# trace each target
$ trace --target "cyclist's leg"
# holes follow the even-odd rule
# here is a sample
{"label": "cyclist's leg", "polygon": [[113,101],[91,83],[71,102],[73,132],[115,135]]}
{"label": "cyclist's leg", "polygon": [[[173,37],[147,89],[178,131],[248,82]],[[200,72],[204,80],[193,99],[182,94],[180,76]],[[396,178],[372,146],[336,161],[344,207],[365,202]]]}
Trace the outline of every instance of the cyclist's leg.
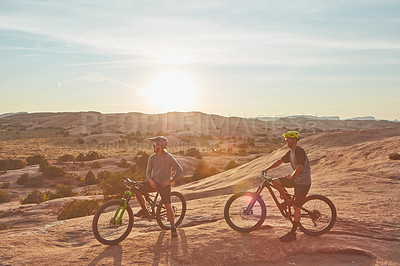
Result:
{"label": "cyclist's leg", "polygon": [[138,213],[135,214],[135,216],[144,216],[148,215],[146,208],[145,200],[143,196],[143,193],[151,192],[152,190],[150,185],[148,181],[143,183],[139,190],[135,190],[135,194],[137,202],[138,202],[141,207],[141,208]]}
{"label": "cyclist's leg", "polygon": [[294,183],[293,180],[290,180],[285,177],[282,178],[275,179],[272,181],[272,185],[273,183],[274,187],[276,187],[280,194],[284,199],[284,200],[288,202],[289,200],[287,196],[286,197],[287,190],[286,192],[285,187],[289,188],[294,187]]}
{"label": "cyclist's leg", "polygon": [[160,194],[162,202],[164,205],[166,209],[168,221],[170,222],[171,226],[171,227],[175,227],[174,216],[174,215],[171,204],[171,186],[169,185],[162,187],[161,186],[157,184],[157,188]]}
{"label": "cyclist's leg", "polygon": [[294,188],[294,204],[293,202],[294,208],[294,220],[295,222],[299,222],[301,217],[301,209],[300,209],[310,188],[310,185],[295,185]]}

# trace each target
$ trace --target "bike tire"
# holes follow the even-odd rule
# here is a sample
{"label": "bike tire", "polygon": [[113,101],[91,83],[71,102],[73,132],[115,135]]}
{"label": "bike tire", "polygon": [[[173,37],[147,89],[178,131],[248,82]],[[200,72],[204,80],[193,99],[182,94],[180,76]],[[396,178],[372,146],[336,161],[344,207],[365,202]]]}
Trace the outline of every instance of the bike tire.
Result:
{"label": "bike tire", "polygon": [[[267,211],[266,206],[264,202],[260,196],[254,193],[250,192],[242,192],[234,195],[229,198],[225,206],[224,211],[224,217],[228,225],[233,229],[240,232],[250,232],[258,228],[262,225],[265,220]],[[251,211],[251,214],[245,214],[244,212],[247,208],[248,204],[256,197],[256,201]]]}
{"label": "bike tire", "polygon": [[300,222],[299,227],[301,231],[308,235],[315,236],[324,234],[330,231],[336,222],[337,214],[335,206],[331,200],[324,196],[320,195],[311,195],[306,197],[304,202],[301,208],[301,218]]}
{"label": "bike tire", "polygon": [[[186,201],[184,197],[181,193],[174,191],[175,192],[171,192],[171,206],[173,210],[174,214],[174,219],[175,227],[178,227],[182,222],[185,216],[186,212]],[[171,226],[166,215],[166,210],[164,204],[159,203],[157,207],[156,214],[156,219],[158,224],[162,229],[169,230],[171,229]]]}
{"label": "bike tire", "polygon": [[134,218],[133,211],[128,204],[122,218],[121,224],[117,225],[115,223],[114,215],[116,211],[119,207],[123,208],[124,204],[124,200],[112,200],[107,202],[100,207],[95,214],[93,218],[92,225],[92,230],[94,235],[97,240],[103,244],[108,245],[114,245],[119,243],[127,237],[131,231],[133,226]]}

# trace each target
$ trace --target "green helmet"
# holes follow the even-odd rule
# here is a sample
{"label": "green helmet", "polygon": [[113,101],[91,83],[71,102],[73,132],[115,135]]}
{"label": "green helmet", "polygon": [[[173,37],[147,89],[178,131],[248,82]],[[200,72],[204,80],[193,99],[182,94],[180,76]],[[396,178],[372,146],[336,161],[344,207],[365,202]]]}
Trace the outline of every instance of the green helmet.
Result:
{"label": "green helmet", "polygon": [[288,138],[299,139],[301,138],[300,133],[296,131],[289,131],[282,135],[284,138]]}

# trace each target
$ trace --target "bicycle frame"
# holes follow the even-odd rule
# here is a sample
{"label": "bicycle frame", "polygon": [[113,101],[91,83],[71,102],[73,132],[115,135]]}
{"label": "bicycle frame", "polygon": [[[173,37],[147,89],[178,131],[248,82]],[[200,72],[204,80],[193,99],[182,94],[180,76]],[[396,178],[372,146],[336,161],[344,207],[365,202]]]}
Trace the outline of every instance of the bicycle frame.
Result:
{"label": "bicycle frame", "polygon": [[[142,209],[148,211],[146,207],[146,201],[150,204],[151,208],[151,213],[148,213],[150,217],[154,218],[155,216],[155,207],[157,207],[157,203],[156,203],[159,196],[159,192],[157,192],[155,196],[154,196],[150,195],[147,193],[142,193],[137,186],[138,186],[138,182],[133,182],[133,184],[130,188],[130,189],[125,191],[123,197],[121,198],[124,202],[124,205],[121,211],[121,206],[117,208],[116,212],[113,217],[113,221],[118,225],[121,221],[124,214],[126,210],[126,208],[133,194],[135,194],[136,198],[139,199],[138,201]],[[142,202],[140,194],[144,196],[145,200],[145,202]],[[152,200],[151,196],[154,198]],[[131,182],[133,181],[127,180]]]}
{"label": "bicycle frame", "polygon": [[[261,197],[261,194],[265,187],[267,188],[270,194],[283,217],[284,217],[292,222],[292,219],[291,208],[288,208],[288,213],[282,208],[275,193],[271,188],[278,189],[271,183],[272,179],[270,177],[266,176],[264,176],[265,179],[263,180],[262,184],[260,184],[255,193],[258,197]],[[255,203],[256,199],[254,199],[249,205],[246,209],[246,213],[248,213],[253,207]],[[289,194],[286,190],[287,196],[288,194],[292,200],[293,196],[294,195]]]}

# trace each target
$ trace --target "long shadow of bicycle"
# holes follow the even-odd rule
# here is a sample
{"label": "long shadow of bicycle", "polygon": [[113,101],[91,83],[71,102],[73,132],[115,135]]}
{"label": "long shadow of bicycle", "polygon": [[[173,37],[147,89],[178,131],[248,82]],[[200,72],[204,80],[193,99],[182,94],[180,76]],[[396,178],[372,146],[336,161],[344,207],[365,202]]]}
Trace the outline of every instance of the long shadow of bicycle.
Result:
{"label": "long shadow of bicycle", "polygon": [[100,253],[89,265],[89,266],[102,265],[111,265],[118,266],[122,264],[122,247],[118,244],[116,245],[110,246]]}
{"label": "long shadow of bicycle", "polygon": [[[170,231],[164,230],[160,232],[156,242],[153,249],[154,254],[153,261],[152,265],[169,264],[174,264],[174,263],[180,255],[184,256],[188,255],[189,251],[186,235],[184,229],[178,228],[178,237],[174,238],[170,237]],[[118,245],[109,246],[96,257],[88,266],[103,265],[111,265],[118,266],[122,265],[122,248],[120,244],[116,244]]]}

